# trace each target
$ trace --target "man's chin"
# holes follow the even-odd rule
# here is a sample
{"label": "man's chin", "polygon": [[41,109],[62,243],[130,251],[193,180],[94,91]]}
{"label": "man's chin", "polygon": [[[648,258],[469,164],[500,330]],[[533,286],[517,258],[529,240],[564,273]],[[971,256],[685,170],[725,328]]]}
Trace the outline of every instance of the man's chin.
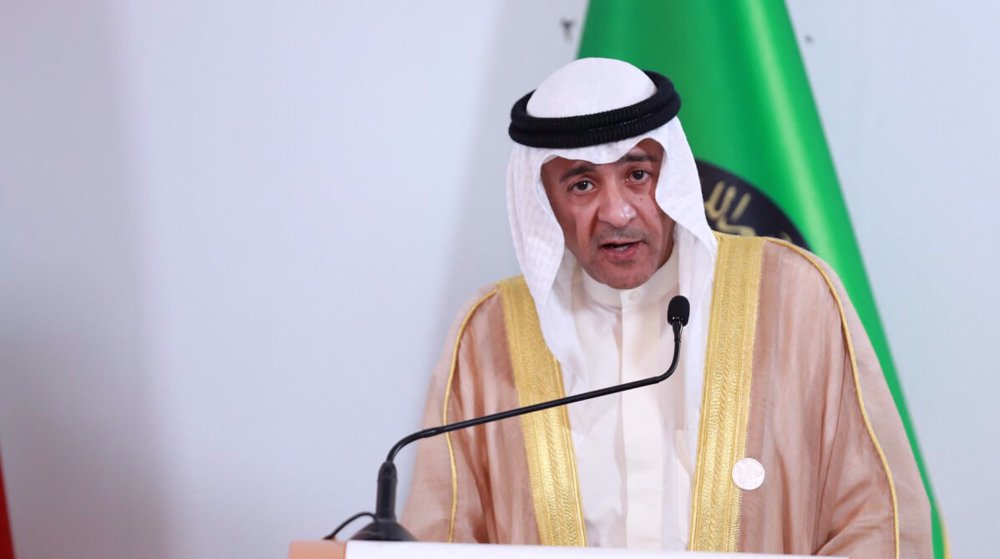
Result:
{"label": "man's chin", "polygon": [[614,273],[606,271],[588,271],[589,275],[598,282],[615,289],[624,290],[633,289],[646,283],[652,275],[652,273],[631,272],[627,273]]}

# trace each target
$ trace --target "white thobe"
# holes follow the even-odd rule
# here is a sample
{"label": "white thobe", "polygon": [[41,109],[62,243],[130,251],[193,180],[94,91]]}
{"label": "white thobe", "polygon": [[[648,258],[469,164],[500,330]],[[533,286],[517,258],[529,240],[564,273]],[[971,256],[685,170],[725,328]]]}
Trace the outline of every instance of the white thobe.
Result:
{"label": "white thobe", "polygon": [[[663,383],[568,407],[589,546],[682,550],[687,547],[693,456],[687,447],[688,434],[685,430],[683,378],[679,371]],[[666,314],[669,301],[678,291],[677,250],[645,284],[631,290],[618,290],[599,283],[580,270],[574,283],[573,314],[586,369],[585,391],[660,375],[669,365],[673,350],[673,335]]]}

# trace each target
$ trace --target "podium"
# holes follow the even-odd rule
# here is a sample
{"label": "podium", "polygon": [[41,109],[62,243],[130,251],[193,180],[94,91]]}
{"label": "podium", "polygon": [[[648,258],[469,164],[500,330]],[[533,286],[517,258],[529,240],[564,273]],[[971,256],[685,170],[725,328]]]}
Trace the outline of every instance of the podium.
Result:
{"label": "podium", "polygon": [[450,544],[417,542],[325,541],[303,541],[291,543],[289,559],[376,559],[389,558],[412,559],[465,559],[472,557],[479,559],[720,559],[727,558],[786,559],[805,556],[731,553],[697,552],[667,552],[656,550],[632,550],[620,549],[480,544]]}

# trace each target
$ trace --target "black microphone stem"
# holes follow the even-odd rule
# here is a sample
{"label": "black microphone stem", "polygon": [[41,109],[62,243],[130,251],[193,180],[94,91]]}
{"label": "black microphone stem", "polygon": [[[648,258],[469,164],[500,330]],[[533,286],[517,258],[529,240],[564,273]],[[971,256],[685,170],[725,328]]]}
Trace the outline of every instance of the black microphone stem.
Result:
{"label": "black microphone stem", "polygon": [[[406,436],[392,447],[380,469],[377,484],[377,501],[373,521],[351,538],[356,539],[391,541],[411,541],[416,538],[396,521],[395,506],[397,475],[393,461],[400,450],[414,441],[462,429],[531,413],[663,382],[673,374],[678,364],[682,329],[687,324],[689,309],[688,301],[682,296],[672,298],[668,308],[668,321],[673,329],[674,343],[672,360],[667,370],[661,375],[582,393],[550,401],[542,402],[489,415],[422,430]],[[333,539],[344,524],[325,538]]]}
{"label": "black microphone stem", "polygon": [[543,402],[471,419],[422,430],[409,435],[395,444],[387,455],[386,462],[392,462],[400,450],[407,445],[418,440],[494,421],[505,419],[594,398],[617,393],[662,382],[671,376],[675,370],[679,359],[680,337],[682,326],[678,323],[673,323],[674,337],[674,349],[671,363],[667,370],[661,375],[595,390],[550,401]]}

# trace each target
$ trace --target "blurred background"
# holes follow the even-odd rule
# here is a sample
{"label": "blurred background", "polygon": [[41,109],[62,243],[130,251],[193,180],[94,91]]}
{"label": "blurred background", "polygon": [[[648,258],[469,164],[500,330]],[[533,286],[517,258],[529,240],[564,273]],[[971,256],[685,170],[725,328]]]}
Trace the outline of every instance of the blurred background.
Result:
{"label": "blurred background", "polygon": [[[348,515],[374,507],[374,475],[389,445],[418,426],[428,376],[455,313],[478,286],[517,273],[507,227],[504,190],[509,106],[554,69],[577,56],[586,0],[308,2],[3,0],[0,4],[0,457],[17,558],[143,558],[282,557],[290,540],[320,538]],[[790,2],[788,6],[838,174],[955,557],[990,557],[981,541],[997,527],[1000,483],[992,472],[1000,462],[997,347],[1000,191],[995,170],[1000,142],[999,5],[971,2]],[[401,471],[409,470],[413,452],[404,451]]]}

